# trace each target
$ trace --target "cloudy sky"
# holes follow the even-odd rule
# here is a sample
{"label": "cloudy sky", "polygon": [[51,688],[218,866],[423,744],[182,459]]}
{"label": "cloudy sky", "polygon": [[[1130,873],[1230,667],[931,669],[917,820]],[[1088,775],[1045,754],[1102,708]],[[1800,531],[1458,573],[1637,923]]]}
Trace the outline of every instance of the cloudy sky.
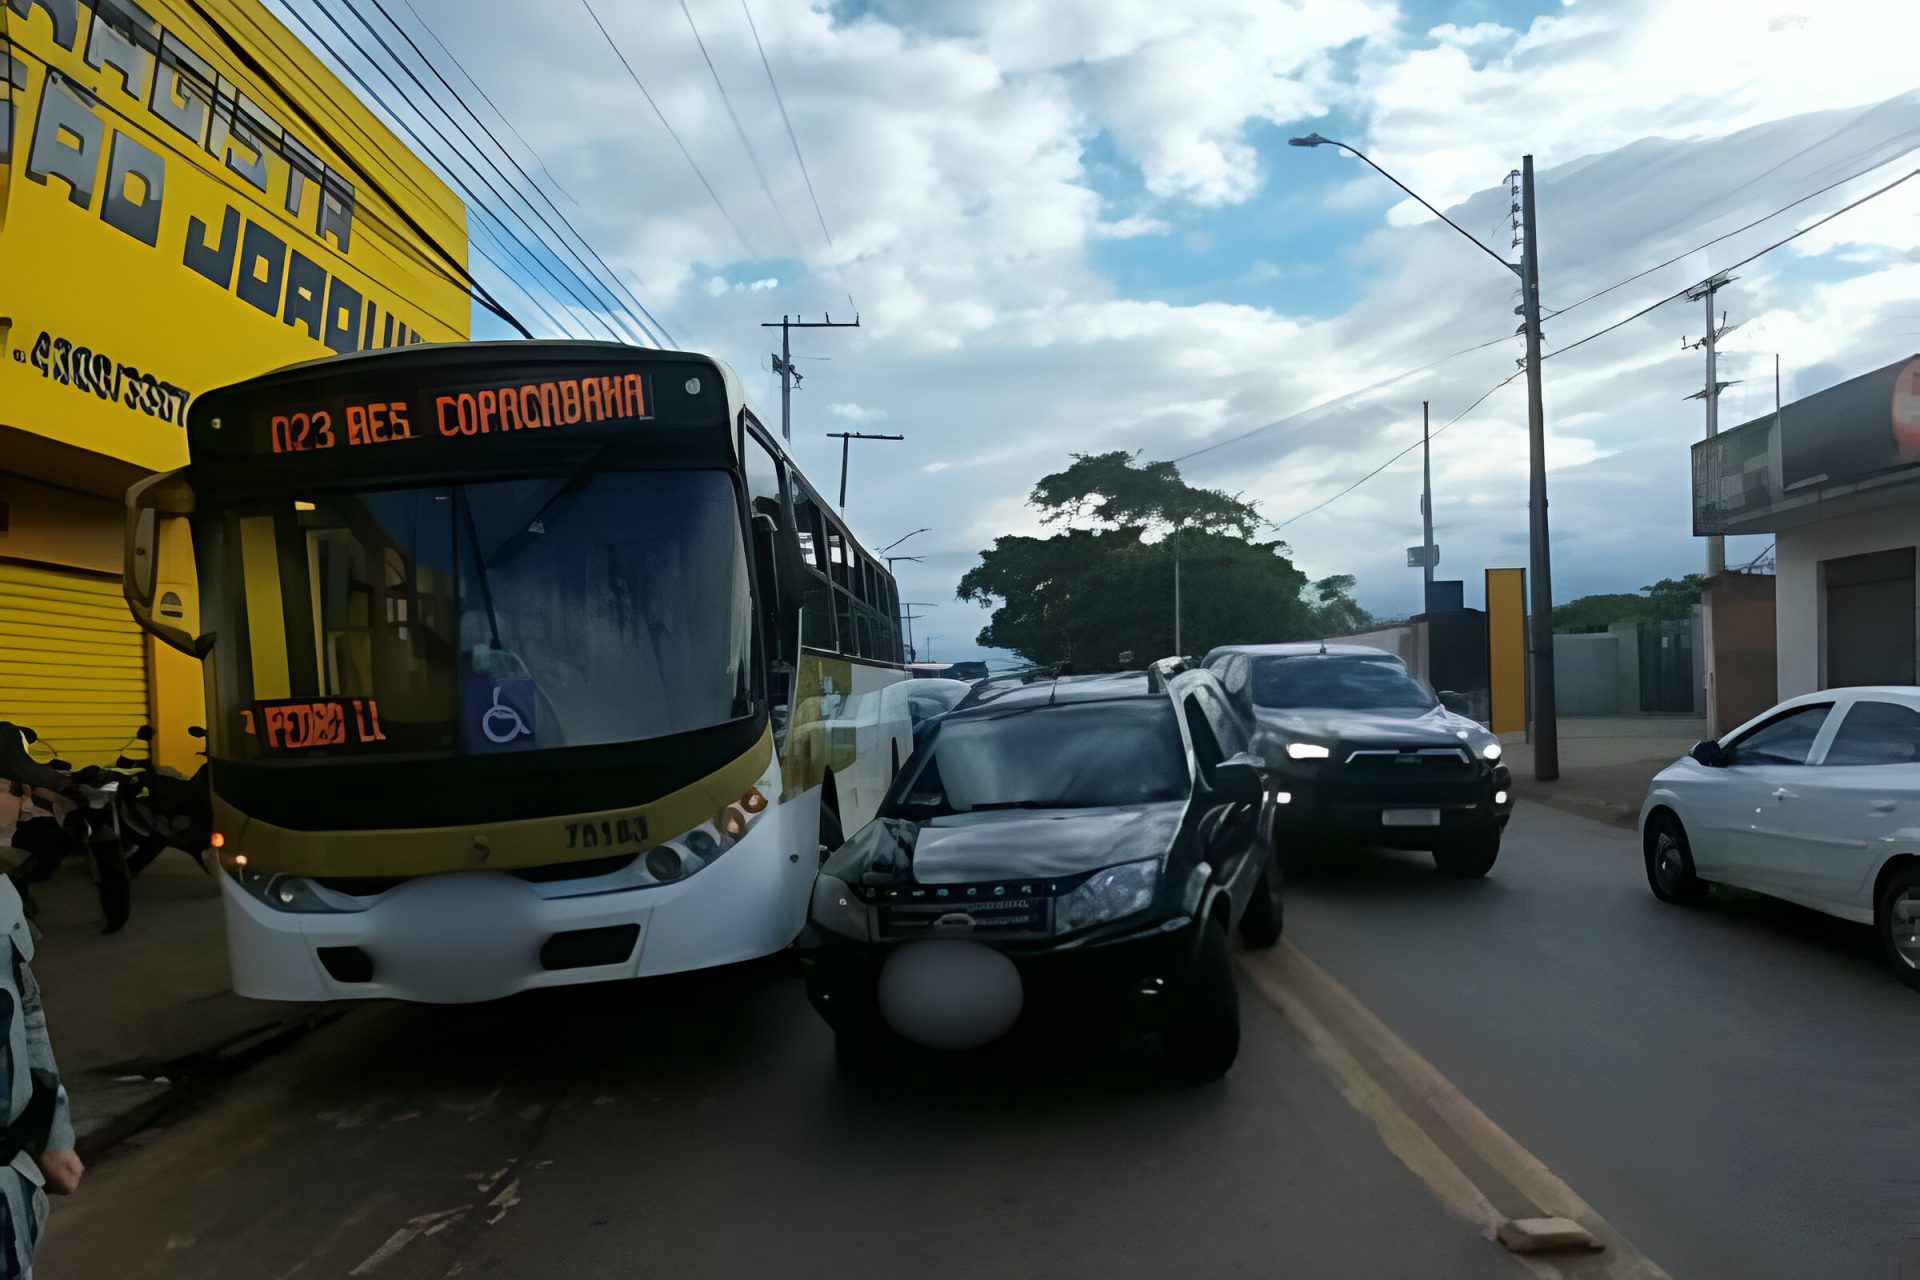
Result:
{"label": "cloudy sky", "polygon": [[[1552,354],[1920,167],[1920,7],[1905,0],[1300,0],[748,0],[669,0],[592,0],[631,76],[581,0],[271,0],[299,33],[303,16],[419,130],[424,122],[343,39],[322,8],[405,85],[356,12],[430,78],[381,13],[391,13],[676,343],[729,359],[770,423],[779,409],[762,320],[860,311],[861,329],[799,334],[794,448],[823,491],[837,482],[837,429],[901,432],[908,440],[855,449],[848,520],[873,549],[924,525],[897,572],[939,659],[973,656],[983,612],[953,600],[955,582],[997,534],[1036,529],[1026,492],[1073,451],[1129,448],[1256,501],[1309,574],[1355,573],[1361,603],[1385,616],[1418,608],[1418,448],[1340,500],[1306,514],[1418,439],[1423,398],[1441,427],[1517,368],[1513,277],[1350,155],[1286,146],[1308,130],[1354,144],[1503,255],[1513,253],[1506,174],[1535,155],[1545,306],[1545,394],[1556,598],[1625,589],[1699,568],[1703,550],[1690,536],[1688,445],[1703,433],[1702,378],[1700,304],[1675,302],[1560,357]],[[1722,342],[1723,426],[1772,410],[1776,352],[1787,400],[1920,350],[1920,178],[1737,270],[1719,303],[1738,326]],[[1441,577],[1461,577],[1476,605],[1482,567],[1525,563],[1525,396],[1517,378],[1448,429],[1433,446]],[[474,259],[479,276],[539,334],[595,334],[600,317],[554,285],[560,262],[490,244],[507,271]],[[443,170],[502,212],[524,207],[480,188],[465,159],[424,133]],[[1679,261],[1587,302],[1587,296],[1678,254]],[[1728,547],[1736,564],[1765,552],[1765,541]],[[475,212],[476,247],[499,232]],[[476,336],[506,332],[482,315]]]}

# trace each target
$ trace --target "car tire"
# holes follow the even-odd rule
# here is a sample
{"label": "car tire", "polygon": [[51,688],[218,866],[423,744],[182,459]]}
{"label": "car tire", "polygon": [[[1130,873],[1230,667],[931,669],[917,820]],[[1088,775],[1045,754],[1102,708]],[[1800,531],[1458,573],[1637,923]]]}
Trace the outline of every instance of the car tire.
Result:
{"label": "car tire", "polygon": [[1239,1005],[1226,929],[1218,920],[1205,922],[1191,970],[1182,985],[1163,1037],[1165,1064],[1172,1078],[1184,1084],[1201,1084],[1224,1076],[1236,1059],[1240,1041]]}
{"label": "car tire", "polygon": [[[1895,869],[1882,887],[1876,904],[1875,925],[1887,963],[1897,977],[1910,988],[1920,991],[1920,944],[1906,941],[1920,933],[1913,922],[1920,917],[1920,863],[1909,862]],[[1899,903],[1912,901],[1914,916],[1900,913]]]}
{"label": "car tire", "polygon": [[1643,839],[1643,853],[1649,886],[1656,897],[1663,901],[1680,905],[1695,905],[1707,896],[1709,885],[1697,876],[1685,830],[1679,819],[1670,813],[1662,812],[1649,819]]}
{"label": "car tire", "polygon": [[1433,850],[1432,854],[1437,870],[1445,876],[1467,879],[1483,877],[1491,870],[1499,854],[1502,832],[1497,827],[1485,832],[1453,840]]}
{"label": "car tire", "polygon": [[1251,950],[1267,950],[1279,941],[1284,929],[1284,876],[1277,856],[1271,856],[1253,890],[1251,900],[1238,925],[1239,938],[1244,947]]}

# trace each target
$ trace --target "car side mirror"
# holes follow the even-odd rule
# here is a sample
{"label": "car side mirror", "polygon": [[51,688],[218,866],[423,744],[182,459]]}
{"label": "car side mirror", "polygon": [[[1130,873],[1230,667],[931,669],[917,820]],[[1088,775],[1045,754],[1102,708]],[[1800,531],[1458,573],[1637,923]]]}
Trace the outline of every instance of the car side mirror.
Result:
{"label": "car side mirror", "polygon": [[1454,714],[1464,716],[1469,714],[1467,699],[1461,694],[1453,691],[1441,691],[1438,695],[1438,699],[1443,708]]}
{"label": "car side mirror", "polygon": [[1696,743],[1689,751],[1688,756],[1705,767],[1714,768],[1725,768],[1730,762],[1729,752],[1716,740],[1708,739]]}
{"label": "car side mirror", "polygon": [[1258,803],[1265,790],[1264,771],[1258,759],[1249,753],[1241,752],[1218,764],[1213,771],[1211,789],[1215,797],[1222,801],[1232,803]]}

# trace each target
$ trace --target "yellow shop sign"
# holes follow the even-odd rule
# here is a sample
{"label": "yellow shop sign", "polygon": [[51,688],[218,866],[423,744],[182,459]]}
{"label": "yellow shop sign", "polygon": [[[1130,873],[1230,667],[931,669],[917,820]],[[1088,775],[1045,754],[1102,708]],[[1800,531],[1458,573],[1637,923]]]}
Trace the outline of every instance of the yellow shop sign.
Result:
{"label": "yellow shop sign", "polygon": [[467,337],[465,209],[435,176],[255,0],[0,0],[0,332],[0,426],[19,428],[158,470],[183,463],[185,402],[198,391],[324,354]]}

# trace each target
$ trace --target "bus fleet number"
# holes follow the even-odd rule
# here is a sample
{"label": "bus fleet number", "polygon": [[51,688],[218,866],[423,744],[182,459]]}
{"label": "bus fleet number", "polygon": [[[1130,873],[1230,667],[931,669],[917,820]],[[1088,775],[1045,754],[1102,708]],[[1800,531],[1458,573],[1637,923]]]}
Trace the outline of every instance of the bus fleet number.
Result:
{"label": "bus fleet number", "polygon": [[[376,402],[346,405],[344,412],[346,442],[350,447],[415,439],[406,401]],[[333,416],[325,409],[316,409],[273,416],[270,421],[272,450],[276,453],[301,452],[335,448],[336,438]]]}

